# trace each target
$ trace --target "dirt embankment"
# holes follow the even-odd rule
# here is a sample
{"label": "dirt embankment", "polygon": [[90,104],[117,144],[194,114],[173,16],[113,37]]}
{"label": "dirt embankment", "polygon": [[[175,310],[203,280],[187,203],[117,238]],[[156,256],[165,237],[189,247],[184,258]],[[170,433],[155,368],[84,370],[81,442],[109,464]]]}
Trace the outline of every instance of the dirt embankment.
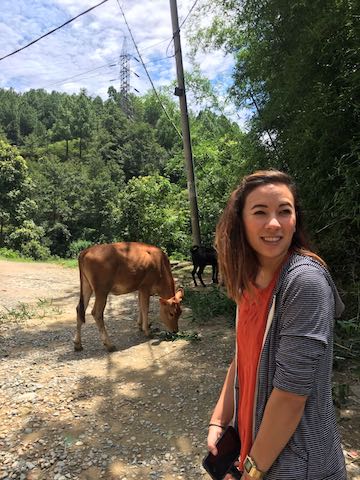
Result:
{"label": "dirt embankment", "polygon": [[[78,271],[52,265],[0,262],[0,446],[0,479],[46,480],[87,479],[193,480],[207,477],[200,462],[205,452],[206,427],[211,410],[216,400],[228,365],[233,353],[234,331],[225,320],[206,326],[194,325],[186,308],[181,319],[180,330],[197,331],[202,339],[196,342],[181,340],[166,342],[158,338],[146,339],[136,326],[137,298],[135,294],[109,298],[104,318],[110,335],[118,349],[116,353],[108,354],[101,345],[96,327],[88,309],[87,322],[83,328],[83,352],[73,352],[72,338],[75,330],[75,309],[78,297]],[[360,442],[359,425],[360,397],[359,386],[353,383],[351,403],[340,412],[339,424],[343,437],[350,479],[360,480],[359,455]],[[159,329],[157,299],[152,299],[149,316]]]}

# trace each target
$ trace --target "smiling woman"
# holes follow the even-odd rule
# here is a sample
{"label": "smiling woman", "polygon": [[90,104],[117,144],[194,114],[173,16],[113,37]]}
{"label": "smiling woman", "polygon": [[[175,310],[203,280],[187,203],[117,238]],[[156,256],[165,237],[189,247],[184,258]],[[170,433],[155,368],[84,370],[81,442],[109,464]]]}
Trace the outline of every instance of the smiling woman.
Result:
{"label": "smiling woman", "polygon": [[[215,456],[217,452],[216,443],[225,427],[231,424],[237,429],[241,443],[240,458],[235,464],[242,473],[242,479],[293,480],[311,479],[346,480],[345,464],[336,423],[331,391],[331,380],[334,318],[342,313],[343,305],[323,260],[311,251],[304,232],[302,215],[296,188],[291,178],[285,173],[273,170],[256,172],[244,178],[237,189],[233,192],[217,226],[216,243],[220,272],[229,296],[237,302],[236,343],[236,354],[229,368],[221,393],[210,420],[208,438],[208,448]],[[225,478],[233,478],[230,472]]]}

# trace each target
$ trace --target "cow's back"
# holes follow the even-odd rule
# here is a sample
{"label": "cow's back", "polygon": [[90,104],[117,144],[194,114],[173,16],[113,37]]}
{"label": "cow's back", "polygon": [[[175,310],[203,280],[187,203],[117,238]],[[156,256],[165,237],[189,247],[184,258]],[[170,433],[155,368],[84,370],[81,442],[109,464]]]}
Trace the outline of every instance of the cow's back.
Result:
{"label": "cow's back", "polygon": [[118,243],[95,245],[81,252],[79,259],[79,265],[82,273],[90,284],[93,291],[98,292],[119,294],[128,293],[140,289],[148,288],[151,293],[157,293],[157,285],[162,275],[165,254],[159,248],[154,246],[136,242],[118,242]]}

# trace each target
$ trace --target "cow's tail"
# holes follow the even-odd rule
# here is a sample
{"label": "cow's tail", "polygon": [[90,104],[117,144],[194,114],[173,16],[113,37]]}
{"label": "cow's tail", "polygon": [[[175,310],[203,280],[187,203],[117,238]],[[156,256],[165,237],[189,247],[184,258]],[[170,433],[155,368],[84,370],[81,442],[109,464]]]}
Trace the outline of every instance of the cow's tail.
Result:
{"label": "cow's tail", "polygon": [[83,251],[79,254],[78,261],[79,270],[80,278],[80,295],[79,302],[77,308],[77,313],[78,319],[80,319],[82,323],[85,323],[85,313],[84,302],[83,289],[84,275],[82,269],[82,260],[84,255],[84,251]]}

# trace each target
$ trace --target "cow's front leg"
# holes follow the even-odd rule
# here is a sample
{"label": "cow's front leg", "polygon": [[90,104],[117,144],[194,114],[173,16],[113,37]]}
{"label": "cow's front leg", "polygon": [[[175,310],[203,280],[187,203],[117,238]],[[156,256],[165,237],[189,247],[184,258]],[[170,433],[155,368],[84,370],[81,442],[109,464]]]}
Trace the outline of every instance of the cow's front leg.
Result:
{"label": "cow's front leg", "polygon": [[139,318],[138,323],[141,328],[144,332],[146,336],[150,336],[150,331],[148,318],[150,294],[146,291],[145,291],[140,290],[138,295],[139,301]]}
{"label": "cow's front leg", "polygon": [[203,282],[202,275],[204,271],[205,267],[205,265],[201,265],[197,273],[199,279],[203,287],[206,287],[205,283]]}
{"label": "cow's front leg", "polygon": [[197,265],[194,265],[194,267],[192,271],[193,272],[191,272],[195,287],[197,286],[197,284],[195,276],[197,268]]}
{"label": "cow's front leg", "polygon": [[94,306],[92,310],[92,314],[94,318],[98,328],[102,341],[108,352],[116,351],[116,347],[112,344],[106,330],[103,317],[105,307],[107,298],[107,295],[96,295]]}
{"label": "cow's front leg", "polygon": [[138,322],[137,320],[138,328],[141,332],[142,330],[142,326],[143,318],[141,306],[141,293],[142,292],[138,291]]}

